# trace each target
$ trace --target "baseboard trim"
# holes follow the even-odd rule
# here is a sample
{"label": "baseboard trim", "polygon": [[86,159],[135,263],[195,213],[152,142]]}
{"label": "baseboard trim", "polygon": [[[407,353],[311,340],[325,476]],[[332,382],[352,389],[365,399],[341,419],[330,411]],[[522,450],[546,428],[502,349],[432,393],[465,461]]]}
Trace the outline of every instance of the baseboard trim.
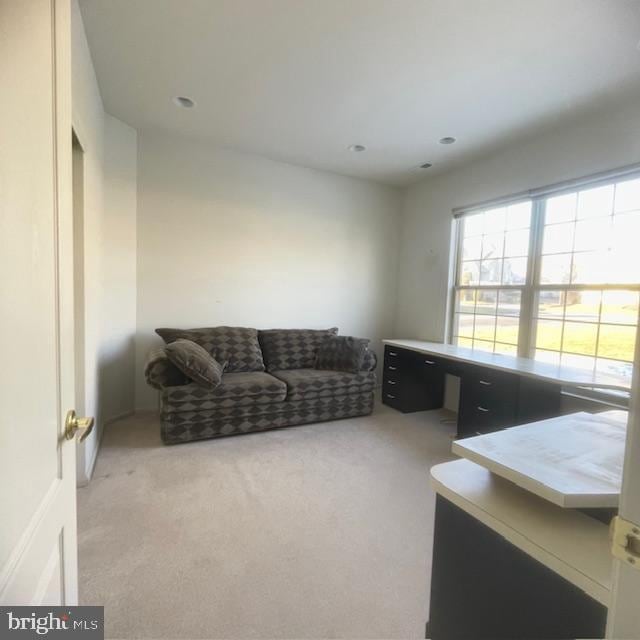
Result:
{"label": "baseboard trim", "polygon": [[107,426],[119,420],[132,416],[135,412],[133,409],[114,416],[105,420],[102,424],[102,426],[99,432],[99,439],[93,456],[91,460],[87,471],[81,481],[77,482],[77,486],[82,487],[89,484],[93,476],[99,453],[101,448],[105,430]]}

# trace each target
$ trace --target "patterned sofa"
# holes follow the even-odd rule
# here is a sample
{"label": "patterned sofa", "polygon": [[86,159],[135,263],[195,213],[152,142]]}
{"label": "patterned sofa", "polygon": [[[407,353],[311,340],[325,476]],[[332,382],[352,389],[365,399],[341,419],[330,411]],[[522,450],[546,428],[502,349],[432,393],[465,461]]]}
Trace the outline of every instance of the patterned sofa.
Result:
{"label": "patterned sofa", "polygon": [[233,327],[217,327],[191,330],[160,329],[155,331],[168,343],[183,337],[202,346],[220,362],[227,361],[221,384],[210,390],[189,380],[169,360],[163,348],[150,353],[145,369],[147,383],[160,391],[161,436],[164,443],[169,444],[371,414],[376,378],[375,371],[377,360],[374,352],[367,348],[360,372],[351,372],[314,369],[317,350],[326,336],[337,334],[337,328],[324,331],[308,330],[267,330]]}

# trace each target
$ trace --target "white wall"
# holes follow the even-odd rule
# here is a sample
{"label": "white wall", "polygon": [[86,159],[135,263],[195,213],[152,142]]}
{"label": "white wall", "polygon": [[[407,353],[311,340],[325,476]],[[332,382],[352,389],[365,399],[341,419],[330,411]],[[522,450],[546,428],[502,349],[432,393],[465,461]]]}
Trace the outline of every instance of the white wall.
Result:
{"label": "white wall", "polygon": [[452,231],[452,208],[516,193],[524,190],[640,162],[640,95],[627,96],[623,103],[611,104],[605,109],[581,115],[544,134],[513,145],[407,189],[403,208],[399,266],[399,291],[395,322],[395,335],[440,341],[445,337],[447,295]]}
{"label": "white wall", "polygon": [[156,393],[145,384],[141,370],[150,347],[162,343],[152,332],[158,326],[194,327],[218,325],[325,328],[337,325],[342,333],[372,338],[379,353],[378,341],[392,330],[395,301],[399,192],[394,188],[224,150],[201,143],[154,133],[139,133],[138,170],[138,291],[136,353],[136,404],[138,408],[157,407]]}
{"label": "white wall", "polygon": [[84,152],[85,376],[85,412],[97,418],[95,431],[78,450],[78,482],[86,482],[93,466],[104,424],[114,417],[133,410],[133,380],[135,316],[136,258],[136,132],[125,124],[105,114],[90,55],[78,6],[74,1],[72,9],[72,79],[73,125]]}

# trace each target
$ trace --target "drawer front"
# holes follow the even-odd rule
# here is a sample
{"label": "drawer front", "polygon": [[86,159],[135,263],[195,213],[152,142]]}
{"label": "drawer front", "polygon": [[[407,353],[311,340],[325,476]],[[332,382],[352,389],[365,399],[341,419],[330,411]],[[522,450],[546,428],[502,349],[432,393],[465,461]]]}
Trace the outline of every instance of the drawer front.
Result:
{"label": "drawer front", "polygon": [[389,391],[383,388],[382,396],[382,400],[383,404],[387,405],[400,411],[405,412],[409,411],[406,404],[403,400],[402,394],[393,390]]}
{"label": "drawer front", "polygon": [[397,379],[401,377],[407,377],[411,369],[411,352],[406,350],[393,347],[386,345],[385,350],[383,373],[383,378],[390,377]]}
{"label": "drawer front", "polygon": [[472,403],[486,409],[495,414],[500,413],[508,416],[515,415],[517,404],[519,381],[518,376],[485,370],[477,372],[470,372],[463,380],[463,392]]}
{"label": "drawer front", "polygon": [[515,425],[518,399],[519,380],[518,376],[478,368],[474,370],[468,370],[462,380],[458,426],[459,436],[474,435],[488,432]]}

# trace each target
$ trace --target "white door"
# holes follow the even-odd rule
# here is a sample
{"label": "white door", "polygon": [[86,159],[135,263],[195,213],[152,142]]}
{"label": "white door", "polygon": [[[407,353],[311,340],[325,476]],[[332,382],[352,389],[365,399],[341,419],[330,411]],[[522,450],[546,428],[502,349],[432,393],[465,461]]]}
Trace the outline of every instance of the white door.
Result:
{"label": "white door", "polygon": [[0,0],[0,378],[0,603],[5,604],[78,604],[77,569],[75,466],[75,442],[64,439],[64,416],[74,401],[71,141],[70,40],[70,0]]}
{"label": "white door", "polygon": [[[640,639],[640,558],[633,564],[614,559],[613,590],[607,625],[607,637],[618,639]],[[622,487],[619,511],[620,516],[628,521],[640,524],[640,331],[638,331],[634,364],[632,395],[626,445]]]}

